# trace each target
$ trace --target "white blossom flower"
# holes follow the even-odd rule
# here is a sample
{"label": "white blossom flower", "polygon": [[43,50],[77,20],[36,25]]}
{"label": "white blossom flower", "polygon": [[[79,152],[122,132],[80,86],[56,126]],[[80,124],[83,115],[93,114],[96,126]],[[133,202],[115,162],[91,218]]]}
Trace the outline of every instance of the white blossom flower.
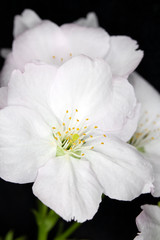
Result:
{"label": "white blossom flower", "polygon": [[[17,69],[24,70],[24,65],[29,62],[38,61],[42,61],[47,63],[60,65],[74,56],[82,54],[91,57],[103,58],[111,66],[113,74],[117,76],[127,77],[137,66],[143,57],[143,53],[141,50],[137,50],[138,46],[137,42],[126,36],[114,36],[110,37],[106,31],[102,28],[91,25],[91,19],[95,20],[95,16],[89,14],[85,21],[80,20],[77,24],[65,24],[59,27],[54,23],[50,21],[42,20],[31,10],[25,10],[22,14],[22,16],[17,16],[15,19],[14,36],[16,37],[13,43],[12,50],[8,55],[1,73],[1,86],[6,86],[9,80],[12,70]],[[85,27],[87,26],[93,26],[91,27]]]}
{"label": "white blossom flower", "polygon": [[143,210],[140,214],[136,219],[136,223],[139,231],[142,232],[133,240],[159,240],[160,238],[160,207],[155,205],[144,205],[141,207]]}
{"label": "white blossom flower", "polygon": [[153,196],[158,197],[160,196],[160,141],[159,143],[160,135],[160,94],[146,81],[139,75],[137,73],[133,73],[129,78],[131,83],[134,87],[137,98],[141,104],[141,113],[138,126],[136,131],[132,138],[131,137],[130,143],[136,147],[143,155],[146,159],[146,161],[148,161],[152,164],[154,171],[154,175],[155,179],[154,184],[154,189],[152,192]]}
{"label": "white blossom flower", "polygon": [[0,111],[0,176],[5,180],[18,183],[34,182],[33,189],[34,194],[45,204],[51,208],[66,220],[74,219],[82,222],[93,217],[97,210],[103,193],[112,198],[123,200],[130,200],[142,193],[149,192],[152,186],[152,168],[132,146],[120,140],[120,137],[126,140],[130,138],[134,131],[137,120],[138,109],[133,88],[126,79],[120,78],[113,78],[109,65],[103,60],[93,60],[84,56],[79,56],[68,61],[59,67],[55,65],[37,64],[27,64],[24,73],[18,70],[13,71],[8,87],[8,106]]}

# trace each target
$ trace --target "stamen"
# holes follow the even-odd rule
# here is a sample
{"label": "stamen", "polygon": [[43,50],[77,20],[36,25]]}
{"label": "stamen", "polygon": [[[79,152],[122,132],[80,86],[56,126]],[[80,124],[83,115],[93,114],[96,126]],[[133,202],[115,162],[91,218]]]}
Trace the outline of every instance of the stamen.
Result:
{"label": "stamen", "polygon": [[63,58],[61,58],[61,61],[63,61]]}
{"label": "stamen", "polygon": [[52,56],[53,59],[55,59],[55,56]]}

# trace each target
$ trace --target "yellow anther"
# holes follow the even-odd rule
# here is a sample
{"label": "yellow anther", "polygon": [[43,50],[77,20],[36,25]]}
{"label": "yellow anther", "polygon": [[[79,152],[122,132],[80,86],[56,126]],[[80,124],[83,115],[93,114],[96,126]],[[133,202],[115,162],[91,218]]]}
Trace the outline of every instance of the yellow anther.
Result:
{"label": "yellow anther", "polygon": [[55,59],[55,56],[52,56],[53,59]]}
{"label": "yellow anther", "polygon": [[72,136],[74,134],[71,133],[70,135]]}
{"label": "yellow anther", "polygon": [[83,135],[86,135],[86,133],[83,133]]}
{"label": "yellow anther", "polygon": [[66,113],[68,113],[68,110],[66,110]]}
{"label": "yellow anther", "polygon": [[77,128],[77,131],[79,131],[79,128]]}
{"label": "yellow anther", "polygon": [[69,140],[71,138],[68,137],[65,139]]}
{"label": "yellow anther", "polygon": [[71,128],[68,128],[69,131],[71,131]]}
{"label": "yellow anther", "polygon": [[80,145],[81,141],[79,138],[79,143]]}
{"label": "yellow anther", "polygon": [[94,126],[95,129],[99,127],[98,126]]}
{"label": "yellow anther", "polygon": [[63,121],[63,126],[65,126],[65,123]]}
{"label": "yellow anther", "polygon": [[86,121],[90,120],[88,119],[90,118],[86,118]]}
{"label": "yellow anther", "polygon": [[156,138],[153,137],[150,139],[154,140]]}
{"label": "yellow anther", "polygon": [[82,156],[84,156],[84,153],[82,153]]}
{"label": "yellow anther", "polygon": [[61,133],[59,132],[56,133],[60,136],[61,136]]}
{"label": "yellow anther", "polygon": [[105,133],[103,136],[106,137]]}
{"label": "yellow anther", "polygon": [[86,129],[88,127],[86,126],[83,128]]}
{"label": "yellow anther", "polygon": [[76,127],[72,127],[73,131],[75,128]]}
{"label": "yellow anther", "polygon": [[84,143],[85,143],[85,140],[81,141]]}
{"label": "yellow anther", "polygon": [[77,108],[76,111],[77,112],[78,112]]}
{"label": "yellow anther", "polygon": [[68,54],[72,57],[72,53]]}
{"label": "yellow anther", "polygon": [[69,149],[72,150],[72,147]]}
{"label": "yellow anther", "polygon": [[104,143],[105,142],[101,142],[102,146]]}
{"label": "yellow anther", "polygon": [[63,61],[63,58],[61,58],[61,61]]}
{"label": "yellow anther", "polygon": [[93,145],[91,148],[92,149],[94,149]]}
{"label": "yellow anther", "polygon": [[79,119],[77,119],[77,122],[79,122]]}
{"label": "yellow anther", "polygon": [[52,129],[57,129],[54,127],[52,127]]}
{"label": "yellow anther", "polygon": [[143,134],[141,133],[137,133],[139,132],[135,133],[136,138],[138,138]]}
{"label": "yellow anther", "polygon": [[59,140],[57,139],[59,138],[55,137],[56,140]]}
{"label": "yellow anther", "polygon": [[67,134],[68,132],[69,131],[64,132]]}
{"label": "yellow anther", "polygon": [[74,143],[73,141],[73,145],[76,145],[75,141]]}
{"label": "yellow anther", "polygon": [[92,134],[91,136],[90,134],[90,138],[93,138]]}
{"label": "yellow anther", "polygon": [[69,120],[71,120],[71,117],[69,117]]}

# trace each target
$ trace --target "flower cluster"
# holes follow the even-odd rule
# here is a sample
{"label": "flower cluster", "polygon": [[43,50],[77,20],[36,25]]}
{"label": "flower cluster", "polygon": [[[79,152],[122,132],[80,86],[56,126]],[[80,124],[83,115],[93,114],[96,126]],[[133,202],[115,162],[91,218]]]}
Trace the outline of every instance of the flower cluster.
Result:
{"label": "flower cluster", "polygon": [[[140,62],[143,56],[143,52],[139,50],[137,42],[126,36],[111,36],[103,29],[98,26],[98,21],[94,13],[87,14],[87,18],[79,20],[73,23],[59,26],[48,20],[41,20],[37,14],[30,10],[25,10],[20,16],[16,16],[14,22],[14,38],[12,49],[4,49],[0,52],[5,58],[5,62],[1,72],[0,85],[0,177],[7,181],[18,183],[26,183],[33,182],[33,193],[45,204],[67,221],[72,220],[83,222],[92,218],[97,211],[103,194],[115,199],[130,201],[143,193],[151,192],[155,196],[160,196],[159,177],[159,155],[160,113],[158,108],[160,99],[159,94],[143,80],[140,76],[133,72]],[[150,106],[152,102],[145,96],[153,94],[154,107]],[[142,95],[141,88],[146,89]]]}

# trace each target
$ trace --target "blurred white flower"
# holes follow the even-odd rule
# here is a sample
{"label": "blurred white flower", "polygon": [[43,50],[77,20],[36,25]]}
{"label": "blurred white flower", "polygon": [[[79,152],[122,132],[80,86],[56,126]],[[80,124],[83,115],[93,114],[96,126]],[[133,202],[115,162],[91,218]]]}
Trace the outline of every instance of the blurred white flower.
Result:
{"label": "blurred white flower", "polygon": [[36,13],[31,10],[25,10],[20,16],[16,16],[14,22],[14,35],[15,39],[13,42],[12,51],[8,54],[3,68],[1,74],[1,86],[7,86],[11,73],[15,69],[24,70],[24,65],[29,62],[41,61],[50,64],[55,64],[60,65],[71,58],[81,54],[91,57],[103,58],[112,68],[112,73],[116,76],[120,76],[127,77],[137,66],[143,57],[143,53],[141,50],[137,50],[138,46],[137,42],[126,36],[114,36],[110,37],[104,29],[97,27],[98,23],[94,13],[89,14],[86,19],[81,19],[75,24],[65,24],[59,27],[54,23],[48,20],[41,20]]}
{"label": "blurred white flower", "polygon": [[130,83],[133,85],[135,90],[136,96],[138,100],[141,104],[141,113],[137,130],[136,131],[132,138],[131,137],[130,143],[134,146],[143,154],[144,158],[151,163],[153,167],[155,180],[154,183],[154,188],[152,192],[152,196],[159,197],[160,195],[160,94],[145,80],[139,75],[137,73],[133,73],[129,78]]}
{"label": "blurred white flower", "polygon": [[109,65],[103,60],[93,60],[84,56],[79,56],[68,61],[59,67],[57,65],[37,64],[27,64],[24,73],[18,70],[13,71],[8,87],[8,106],[0,111],[0,176],[5,180],[18,183],[23,183],[34,182],[33,189],[34,194],[45,204],[51,208],[66,220],[72,219],[82,222],[93,217],[97,210],[103,193],[112,198],[123,200],[130,200],[136,197],[142,193],[149,192],[152,186],[152,168],[132,146],[120,140],[120,138],[126,141],[130,138],[135,130],[137,119],[138,108],[133,88],[126,79],[112,77],[112,75]]}
{"label": "blurred white flower", "polygon": [[139,235],[133,240],[159,240],[160,238],[160,207],[155,205],[146,205],[142,206],[143,211],[140,214],[136,219],[136,223],[139,231],[140,231]]}

